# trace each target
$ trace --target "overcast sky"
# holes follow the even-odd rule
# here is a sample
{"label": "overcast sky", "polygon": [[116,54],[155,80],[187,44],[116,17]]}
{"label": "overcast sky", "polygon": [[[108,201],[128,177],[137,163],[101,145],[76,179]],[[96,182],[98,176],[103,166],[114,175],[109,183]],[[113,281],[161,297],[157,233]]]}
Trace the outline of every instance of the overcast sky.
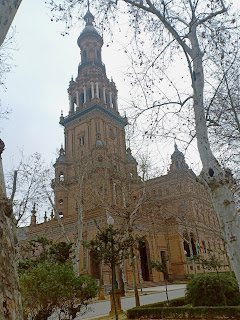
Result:
{"label": "overcast sky", "polygon": [[[63,128],[58,124],[61,111],[67,116],[68,110],[68,101],[67,88],[72,75],[76,78],[78,64],[80,60],[80,54],[77,39],[84,25],[75,28],[71,30],[70,36],[62,36],[61,32],[64,28],[63,24],[51,22],[48,12],[43,0],[23,0],[14,20],[13,24],[16,28],[15,42],[17,50],[12,52],[14,65],[6,80],[7,89],[6,93],[1,90],[1,105],[12,110],[8,120],[1,120],[1,136],[7,148],[3,154],[4,167],[8,170],[19,157],[19,149],[23,150],[27,155],[39,151],[47,161],[54,161],[56,157],[56,149],[60,147],[63,142]],[[106,64],[108,77],[112,76],[118,87],[118,78],[122,78],[122,64],[117,63],[118,48],[103,47],[103,60]]]}
{"label": "overcast sky", "polygon": [[[16,165],[19,158],[19,149],[29,154],[39,151],[48,162],[55,161],[56,155],[56,149],[60,147],[63,142],[63,128],[58,124],[61,111],[67,116],[68,110],[68,101],[67,88],[72,75],[75,79],[77,72],[77,67],[80,60],[80,54],[76,41],[84,25],[72,29],[70,35],[63,37],[60,32],[64,30],[64,26],[60,23],[51,22],[48,12],[43,0],[23,0],[12,25],[16,27],[15,41],[17,50],[13,51],[13,67],[6,80],[7,89],[6,93],[0,89],[2,107],[7,107],[12,110],[8,120],[1,120],[0,130],[2,139],[5,143],[6,149],[3,154],[3,160],[5,171]],[[105,44],[103,48],[103,61],[106,66],[108,78],[113,77],[119,91],[119,106],[126,106],[128,99],[128,89],[123,82],[124,72],[127,68],[127,62],[116,40],[114,45],[106,46],[106,39],[104,39]],[[167,163],[170,159],[170,155],[173,151],[173,143],[167,154]],[[196,153],[194,145],[191,153]]]}

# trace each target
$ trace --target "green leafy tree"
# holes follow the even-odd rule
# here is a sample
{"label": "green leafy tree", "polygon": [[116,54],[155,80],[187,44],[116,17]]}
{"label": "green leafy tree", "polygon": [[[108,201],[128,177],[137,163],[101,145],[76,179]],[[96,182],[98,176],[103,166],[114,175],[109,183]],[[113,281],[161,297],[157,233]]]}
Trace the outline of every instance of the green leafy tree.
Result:
{"label": "green leafy tree", "polygon": [[150,261],[150,265],[151,267],[156,269],[159,272],[163,273],[164,277],[165,284],[166,294],[167,301],[169,301],[168,292],[167,281],[168,275],[167,264],[168,258],[164,256],[163,255],[161,263],[160,261],[158,261],[156,262],[152,260]]}
{"label": "green leafy tree", "polygon": [[115,267],[120,265],[124,258],[128,258],[129,254],[128,250],[133,244],[132,239],[128,237],[126,231],[119,229],[115,229],[111,224],[106,228],[101,230],[100,228],[95,238],[86,244],[93,254],[97,257],[96,260],[98,263],[102,261],[111,268],[112,272],[112,289],[116,320],[118,319],[118,314],[115,296],[114,292],[116,288],[116,282]]}
{"label": "green leafy tree", "polygon": [[77,276],[74,272],[73,267],[69,262],[65,264],[60,264],[44,261],[26,271],[20,278],[20,283],[23,302],[23,307],[26,320],[30,314],[32,320],[46,320],[53,312],[62,313],[66,317],[74,319],[79,311],[88,304],[91,299],[97,294],[97,285],[94,279],[87,276]]}
{"label": "green leafy tree", "polygon": [[79,311],[83,310],[94,296],[97,294],[97,286],[95,280],[87,276],[79,276],[74,272],[71,258],[72,248],[72,244],[62,242],[54,243],[45,237],[38,236],[36,239],[29,240],[26,246],[22,248],[26,255],[25,259],[19,263],[20,282],[24,313],[26,320],[30,314],[32,320],[45,320],[54,312],[64,315],[65,318],[74,319]]}
{"label": "green leafy tree", "polygon": [[41,236],[37,236],[36,238],[28,241],[26,246],[21,247],[22,252],[23,260],[19,262],[19,268],[20,274],[29,268],[37,265],[42,262],[46,261],[50,261],[54,263],[66,263],[71,259],[72,249],[73,243],[59,242],[54,243],[46,237]]}

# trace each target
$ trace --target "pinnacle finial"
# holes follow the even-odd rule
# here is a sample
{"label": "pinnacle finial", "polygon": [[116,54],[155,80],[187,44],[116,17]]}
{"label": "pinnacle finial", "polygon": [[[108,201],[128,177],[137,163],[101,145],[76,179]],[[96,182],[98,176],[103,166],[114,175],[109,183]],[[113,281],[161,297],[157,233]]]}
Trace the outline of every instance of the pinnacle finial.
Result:
{"label": "pinnacle finial", "polygon": [[176,138],[174,138],[174,144],[175,150],[178,150],[178,147],[176,142]]}
{"label": "pinnacle finial", "polygon": [[86,23],[86,25],[93,25],[94,17],[90,11],[90,7],[89,0],[88,0],[87,4],[88,8],[87,12],[84,17],[84,19]]}
{"label": "pinnacle finial", "polygon": [[31,210],[32,215],[35,215],[36,213],[36,202],[35,204],[34,202],[33,207],[32,212]]}

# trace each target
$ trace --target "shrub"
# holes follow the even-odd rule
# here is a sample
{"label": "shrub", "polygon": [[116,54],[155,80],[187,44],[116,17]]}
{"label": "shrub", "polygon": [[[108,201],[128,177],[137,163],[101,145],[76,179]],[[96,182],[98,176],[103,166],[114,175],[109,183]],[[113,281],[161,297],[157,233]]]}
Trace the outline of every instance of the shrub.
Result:
{"label": "shrub", "polygon": [[141,308],[158,307],[167,307],[165,306],[172,307],[177,307],[182,306],[186,304],[185,301],[185,297],[180,297],[182,298],[171,299],[173,300],[159,302],[151,304],[141,306],[143,307]]}
{"label": "shrub", "polygon": [[237,282],[235,278],[225,274],[203,274],[199,275],[188,283],[186,290],[186,301],[194,306],[222,306],[227,305],[229,306],[240,305],[240,297],[239,288]]}

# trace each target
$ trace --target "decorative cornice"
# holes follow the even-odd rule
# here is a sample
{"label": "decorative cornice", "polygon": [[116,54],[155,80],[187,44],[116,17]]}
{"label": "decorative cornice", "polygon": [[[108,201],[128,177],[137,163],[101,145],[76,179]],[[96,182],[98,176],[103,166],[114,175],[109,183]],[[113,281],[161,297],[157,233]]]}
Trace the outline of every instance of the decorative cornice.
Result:
{"label": "decorative cornice", "polygon": [[99,105],[93,105],[93,106],[86,108],[86,109],[64,118],[59,123],[64,126],[66,127],[66,125],[71,125],[71,122],[80,118],[81,117],[85,117],[90,113],[96,110],[97,111],[99,111],[103,113],[122,125],[123,127],[127,125],[128,123],[127,119],[125,116],[124,118],[120,116],[116,115],[103,107]]}

